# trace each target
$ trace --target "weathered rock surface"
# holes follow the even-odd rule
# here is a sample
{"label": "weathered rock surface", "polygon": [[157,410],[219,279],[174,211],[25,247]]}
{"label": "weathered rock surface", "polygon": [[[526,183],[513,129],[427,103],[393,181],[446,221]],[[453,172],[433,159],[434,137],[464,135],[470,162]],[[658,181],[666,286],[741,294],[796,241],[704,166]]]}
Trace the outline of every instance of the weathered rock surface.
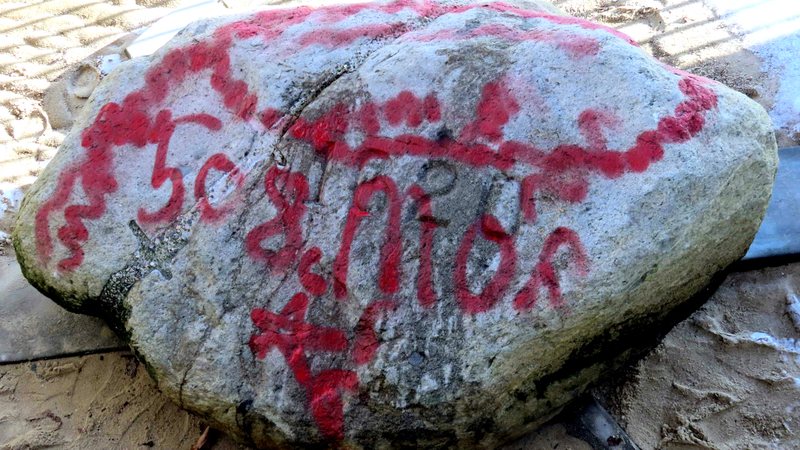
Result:
{"label": "weathered rock surface", "polygon": [[60,151],[27,196],[19,215],[13,240],[24,272],[31,282],[69,309],[103,316],[127,338],[167,395],[257,445],[325,445],[340,441],[356,446],[493,446],[541,424],[618,360],[601,352],[607,343],[621,349],[634,327],[655,322],[703,286],[713,274],[745,253],[766,207],[776,166],[775,144],[767,114],[748,98],[721,85],[659,65],[618,32],[559,14],[552,7],[532,2],[405,2],[272,10],[250,16],[192,25],[152,58],[125,62],[99,85]]}

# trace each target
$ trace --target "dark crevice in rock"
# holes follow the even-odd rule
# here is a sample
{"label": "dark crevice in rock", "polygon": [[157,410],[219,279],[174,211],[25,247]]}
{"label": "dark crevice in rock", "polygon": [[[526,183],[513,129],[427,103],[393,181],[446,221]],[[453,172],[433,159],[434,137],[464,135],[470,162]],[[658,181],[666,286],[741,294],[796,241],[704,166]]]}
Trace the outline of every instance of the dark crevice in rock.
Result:
{"label": "dark crevice in rock", "polygon": [[206,342],[212,327],[208,326],[203,332],[203,336],[195,348],[192,357],[188,359],[189,363],[188,367],[185,370],[182,375],[180,384],[178,388],[178,402],[181,407],[185,409],[184,390],[188,377],[189,372],[193,369],[199,354]]}
{"label": "dark crevice in rock", "polygon": [[[686,319],[709,300],[726,278],[734,266],[730,266],[725,270],[717,273],[702,290],[667,313],[659,312],[643,316],[633,317],[605,330],[573,352],[559,369],[549,374],[539,377],[533,394],[542,401],[548,401],[547,391],[549,386],[557,384],[593,367],[601,367],[606,374],[594,384],[598,385],[611,378],[624,376],[620,371],[628,370],[632,365],[652,351],[675,326]],[[538,417],[531,417],[529,421],[536,421]],[[523,393],[515,393],[521,397]]]}
{"label": "dark crevice in rock", "polygon": [[[370,57],[380,50],[392,44],[405,35],[410,32],[416,31],[430,24],[432,18],[422,17],[405,24],[397,30],[390,34],[375,38],[373,42],[383,42],[384,45],[364,54],[357,52],[352,60],[339,64],[326,74],[322,80],[317,84],[309,94],[303,96],[294,102],[288,114],[289,118],[282,127],[280,135],[273,150],[277,155],[275,161],[282,166],[288,165],[290,158],[281,152],[281,148],[286,146],[285,136],[303,114],[307,107],[319,99],[328,88],[344,76],[358,71]],[[396,53],[387,56],[384,61],[393,57]],[[328,162],[325,161],[325,173],[327,173]],[[325,174],[321,179],[325,180]]]}
{"label": "dark crevice in rock", "polygon": [[[324,91],[339,79],[346,75],[354,72],[362,65],[364,60],[369,56],[369,54],[359,61],[359,58],[336,66],[332,71],[328,72],[323,80],[307,95],[297,101],[290,109],[289,116],[290,118],[282,128],[280,136],[278,140],[278,145],[284,142],[285,135],[297,121],[307,107],[321,96]],[[285,165],[285,160],[282,165]]]}
{"label": "dark crevice in rock", "polygon": [[127,224],[139,242],[139,249],[134,253],[132,261],[128,263],[126,267],[112,275],[106,283],[96,301],[84,303],[94,309],[92,313],[105,319],[114,332],[124,340],[129,341],[130,335],[125,326],[130,312],[125,300],[133,286],[152,271],[159,271],[164,278],[171,279],[172,274],[168,266],[179,250],[185,246],[188,242],[189,231],[194,220],[192,213],[183,216],[156,237],[151,240],[133,219]]}

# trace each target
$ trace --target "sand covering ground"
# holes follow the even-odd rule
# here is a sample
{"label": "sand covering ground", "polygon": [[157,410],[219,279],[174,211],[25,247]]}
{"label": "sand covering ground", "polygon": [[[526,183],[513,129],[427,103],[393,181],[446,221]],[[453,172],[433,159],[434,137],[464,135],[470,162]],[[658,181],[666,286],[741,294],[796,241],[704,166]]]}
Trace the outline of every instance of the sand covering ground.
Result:
{"label": "sand covering ground", "polygon": [[[108,353],[108,354],[66,358],[0,367],[0,448],[19,449],[58,448],[81,449],[149,448],[170,449],[188,449],[196,442],[204,427],[200,420],[186,413],[156,390],[150,377],[134,357],[127,353]],[[232,442],[225,440],[213,446],[219,450],[237,448]]]}
{"label": "sand covering ground", "polygon": [[[644,448],[800,448],[800,324],[793,322],[793,311],[800,323],[800,303],[793,303],[800,288],[800,265],[732,275],[704,308],[676,328],[652,354],[630,371],[626,379],[611,383],[614,394],[607,399],[633,438]],[[130,32],[154,22],[181,2],[145,0],[137,1],[52,0],[20,2],[0,1],[0,254],[11,255],[6,238],[20,197],[54,153],[86,98],[103,75],[103,68],[134,36]],[[120,352],[0,366],[0,448],[143,448],[190,449],[203,430],[202,421],[182,411],[158,393],[149,377],[129,354]],[[569,13],[612,25],[633,36],[646,50],[667,63],[722,81],[770,108],[781,81],[762,71],[759,58],[742,47],[742,41],[699,0],[563,0],[553,2]],[[557,423],[532,435],[513,448],[586,449],[586,444],[568,436]],[[206,448],[236,448],[228,439],[211,439]],[[796,137],[779,129],[779,143],[797,146]]]}
{"label": "sand covering ground", "polygon": [[632,370],[631,381],[622,387],[617,412],[624,420],[626,429],[642,448],[706,448],[713,449],[800,448],[800,338],[800,263],[757,271],[731,274],[706,305],[674,329],[654,352]]}

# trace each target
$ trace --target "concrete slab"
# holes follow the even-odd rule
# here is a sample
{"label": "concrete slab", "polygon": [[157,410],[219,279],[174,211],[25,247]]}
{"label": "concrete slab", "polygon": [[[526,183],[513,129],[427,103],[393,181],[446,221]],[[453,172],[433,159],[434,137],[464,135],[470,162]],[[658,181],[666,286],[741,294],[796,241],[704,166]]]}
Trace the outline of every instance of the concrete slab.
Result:
{"label": "concrete slab", "polygon": [[32,360],[63,355],[87,353],[103,350],[123,348],[122,344],[101,319],[68,312],[40,293],[25,280],[16,261],[13,256],[0,256],[0,336],[0,363]]}
{"label": "concrete slab", "polygon": [[780,161],[772,197],[764,220],[753,242],[743,260],[748,260],[795,255],[800,255],[800,221],[798,217],[800,213],[800,160],[800,147],[791,147],[778,150]]}
{"label": "concrete slab", "polygon": [[203,19],[223,15],[231,12],[223,3],[217,0],[194,0],[185,3],[159,20],[149,27],[132,43],[125,50],[129,57],[133,58],[151,54],[160,48],[187,25],[192,22]]}

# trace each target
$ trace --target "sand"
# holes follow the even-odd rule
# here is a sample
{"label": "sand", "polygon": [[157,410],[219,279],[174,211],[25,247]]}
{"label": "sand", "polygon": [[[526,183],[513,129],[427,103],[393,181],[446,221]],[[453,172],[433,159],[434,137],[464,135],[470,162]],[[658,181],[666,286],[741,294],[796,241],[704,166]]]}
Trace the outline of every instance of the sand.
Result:
{"label": "sand", "polygon": [[[184,412],[158,392],[148,374],[133,356],[125,351],[104,354],[0,366],[0,449],[29,449],[50,448],[73,449],[191,449],[205,428],[201,420]],[[229,450],[240,448],[229,440],[213,437],[206,448]]]}
{"label": "sand", "polygon": [[761,58],[764,69],[778,77],[782,81],[775,96],[775,104],[769,113],[781,139],[787,137],[796,141],[800,138],[800,61],[797,57],[800,52],[800,3],[795,0],[706,0],[723,19],[729,27],[735,29],[740,36],[745,47],[755,52]]}
{"label": "sand", "polygon": [[629,434],[642,448],[686,449],[690,448],[731,449],[773,448],[778,449],[800,448],[800,316],[800,263],[786,266],[730,275],[706,305],[675,328],[653,352],[629,371],[629,381],[621,386],[615,411]]}
{"label": "sand", "polygon": [[[601,395],[641,448],[685,449],[690,448],[800,448],[800,371],[798,367],[800,327],[800,301],[793,300],[800,291],[800,265],[732,274],[706,306],[673,330],[655,351],[622,375],[611,380]],[[20,198],[55,152],[106,67],[135,36],[136,31],[158,19],[182,2],[150,0],[31,0],[24,2],[0,1],[0,254],[12,252],[7,239]],[[0,449],[55,448],[138,448],[191,449],[204,430],[203,420],[186,413],[161,395],[142,367],[126,352],[109,353],[0,365]],[[782,80],[761,70],[761,59],[743,47],[742,39],[699,0],[557,0],[553,2],[571,14],[610,24],[633,36],[648,51],[665,62],[722,81],[771,109]],[[557,422],[536,432],[513,448],[583,450],[590,447],[569,435]],[[228,449],[237,447],[229,439],[212,435],[203,448]],[[797,145],[797,137],[778,130],[781,145]]]}

